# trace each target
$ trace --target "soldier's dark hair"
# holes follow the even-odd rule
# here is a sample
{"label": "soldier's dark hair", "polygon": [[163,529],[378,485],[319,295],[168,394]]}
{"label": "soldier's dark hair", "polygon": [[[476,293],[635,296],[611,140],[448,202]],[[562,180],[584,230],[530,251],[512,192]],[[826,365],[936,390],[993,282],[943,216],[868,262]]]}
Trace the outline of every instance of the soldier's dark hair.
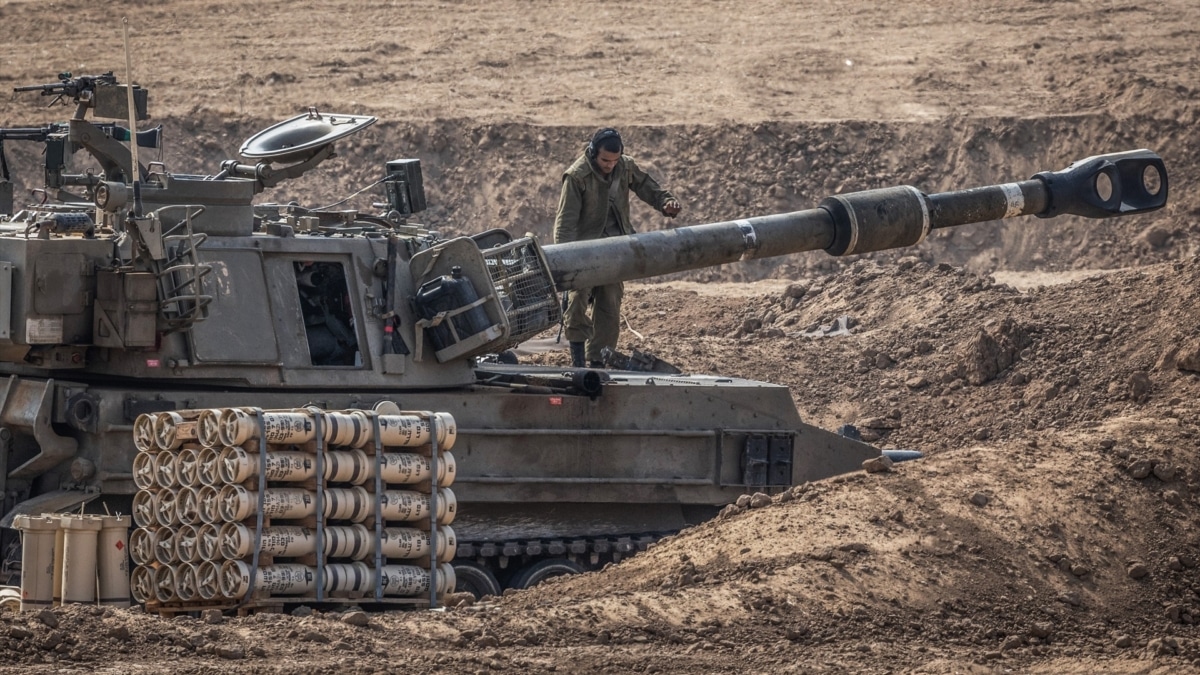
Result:
{"label": "soldier's dark hair", "polygon": [[593,136],[587,148],[587,154],[589,158],[595,158],[598,153],[601,149],[611,152],[615,152],[619,153],[623,151],[623,142],[619,133],[615,128],[600,128]]}

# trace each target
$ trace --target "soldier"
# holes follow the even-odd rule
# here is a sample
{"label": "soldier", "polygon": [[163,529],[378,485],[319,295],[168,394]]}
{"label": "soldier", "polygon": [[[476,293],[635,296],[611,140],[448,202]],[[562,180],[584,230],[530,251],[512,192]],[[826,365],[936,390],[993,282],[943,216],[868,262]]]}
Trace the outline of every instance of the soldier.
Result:
{"label": "soldier", "polygon": [[[642,200],[671,219],[681,211],[681,204],[669,191],[662,189],[656,180],[639,168],[633,158],[623,155],[623,143],[619,132],[612,128],[602,128],[595,133],[583,153],[564,173],[554,230],[554,243],[561,243],[632,234],[634,230],[629,218],[629,195],[631,190]],[[618,340],[620,308],[623,292],[623,283],[570,291],[563,319],[574,367],[602,367],[601,353],[604,347],[615,349]],[[589,301],[593,312],[588,316]]]}

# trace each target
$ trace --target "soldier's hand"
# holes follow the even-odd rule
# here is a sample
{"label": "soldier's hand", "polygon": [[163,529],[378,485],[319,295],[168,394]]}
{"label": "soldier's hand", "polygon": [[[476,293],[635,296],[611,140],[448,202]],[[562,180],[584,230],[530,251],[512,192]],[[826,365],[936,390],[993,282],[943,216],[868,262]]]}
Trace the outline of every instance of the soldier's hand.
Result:
{"label": "soldier's hand", "polygon": [[682,207],[679,201],[675,199],[668,199],[664,204],[662,210],[663,214],[670,218],[676,217],[681,211]]}

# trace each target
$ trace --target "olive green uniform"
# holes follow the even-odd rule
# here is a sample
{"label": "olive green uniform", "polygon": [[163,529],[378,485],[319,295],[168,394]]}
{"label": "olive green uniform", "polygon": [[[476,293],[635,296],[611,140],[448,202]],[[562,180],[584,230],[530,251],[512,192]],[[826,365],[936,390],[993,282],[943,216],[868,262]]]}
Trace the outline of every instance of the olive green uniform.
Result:
{"label": "olive green uniform", "polygon": [[[660,212],[668,200],[675,199],[670,192],[661,188],[656,180],[638,167],[633,158],[622,155],[612,173],[606,178],[583,153],[564,173],[554,230],[554,243],[563,243],[630,234],[634,232],[629,215],[630,191]],[[620,307],[623,294],[623,283],[570,291],[564,319],[565,333],[569,342],[586,342],[586,358],[589,362],[600,361],[603,347],[616,348],[619,332]],[[592,316],[587,313],[589,297],[592,304]]]}

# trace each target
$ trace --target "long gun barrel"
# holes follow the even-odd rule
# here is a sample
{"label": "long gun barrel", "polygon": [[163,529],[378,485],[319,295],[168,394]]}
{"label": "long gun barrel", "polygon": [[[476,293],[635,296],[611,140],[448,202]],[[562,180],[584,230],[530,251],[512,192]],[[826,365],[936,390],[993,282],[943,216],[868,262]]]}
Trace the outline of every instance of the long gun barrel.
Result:
{"label": "long gun barrel", "polygon": [[7,140],[38,141],[45,141],[51,134],[60,133],[64,133],[68,130],[66,124],[52,124],[42,127],[0,128],[0,141]]}
{"label": "long gun barrel", "polygon": [[84,91],[94,90],[97,84],[116,84],[116,79],[111,71],[100,75],[72,77],[70,73],[63,73],[59,75],[60,81],[54,83],[18,86],[13,88],[13,92],[39,91],[43,96],[59,95],[77,97]]}
{"label": "long gun barrel", "polygon": [[920,243],[931,230],[1025,215],[1047,218],[1065,214],[1101,218],[1152,211],[1167,204],[1168,182],[1164,163],[1156,153],[1146,149],[1089,157],[1057,172],[1043,172],[1026,181],[928,195],[908,186],[863,191],[825,198],[816,209],[616,237],[544,246],[544,254],[558,290],[579,289],[746,260],[817,250],[840,256],[904,247]]}
{"label": "long gun barrel", "polygon": [[18,86],[13,88],[13,92],[41,91],[46,94],[65,91],[66,83],[56,83]]}

